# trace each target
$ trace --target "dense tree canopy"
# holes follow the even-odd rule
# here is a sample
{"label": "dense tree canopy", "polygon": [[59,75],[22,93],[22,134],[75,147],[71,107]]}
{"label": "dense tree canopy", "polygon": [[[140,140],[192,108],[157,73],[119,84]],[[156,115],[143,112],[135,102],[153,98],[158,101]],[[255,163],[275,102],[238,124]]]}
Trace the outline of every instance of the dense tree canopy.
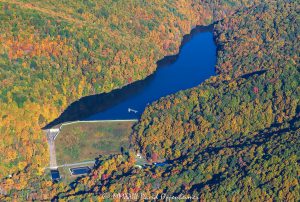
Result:
{"label": "dense tree canopy", "polygon": [[41,174],[42,168],[48,166],[47,158],[40,157],[47,155],[47,143],[41,128],[59,115],[67,105],[83,96],[112,90],[133,81],[143,78],[152,73],[156,67],[155,62],[165,55],[177,53],[183,33],[188,33],[193,25],[211,23],[210,15],[200,8],[198,15],[190,10],[194,10],[188,1],[177,3],[157,1],[148,3],[144,1],[131,1],[127,3],[119,1],[92,1],[35,1],[0,1],[0,8],[0,87],[0,129],[1,133],[0,152],[7,155],[0,155],[0,179],[30,166],[30,170],[40,169],[36,172]]}
{"label": "dense tree canopy", "polygon": [[[260,199],[291,200],[299,198],[299,131],[299,21],[297,11],[298,1],[281,1],[275,2],[238,0],[214,1],[174,0],[160,1],[104,1],[89,0],[75,1],[1,0],[0,5],[0,151],[0,157],[0,199],[48,200],[58,198],[72,199],[77,198],[97,199],[103,192],[135,192],[179,194],[184,193],[198,196],[205,200],[215,199],[248,200]],[[183,35],[187,33],[197,24],[206,25],[216,21],[214,33],[218,47],[217,76],[211,78],[199,86],[164,98],[148,106],[134,131],[132,144],[151,161],[164,158],[171,160],[168,165],[140,170],[134,167],[134,154],[102,157],[98,167],[91,175],[76,181],[70,186],[63,183],[54,184],[45,177],[43,169],[48,163],[46,138],[40,128],[58,116],[67,105],[85,95],[106,92],[147,76],[155,71],[155,62],[164,56],[176,53]]]}
{"label": "dense tree canopy", "polygon": [[87,199],[94,199],[101,198],[101,193],[109,192],[114,193],[137,193],[142,191],[149,195],[165,193],[171,195],[185,194],[198,197],[203,200],[257,200],[264,201],[268,200],[291,201],[299,199],[300,188],[298,179],[300,154],[298,150],[300,143],[299,85],[300,79],[299,66],[299,43],[297,42],[299,26],[297,20],[296,3],[287,1],[263,4],[242,10],[216,24],[215,29],[216,40],[219,46],[217,67],[220,74],[209,79],[199,86],[161,99],[147,107],[140,121],[135,128],[133,138],[133,143],[136,150],[144,154],[149,161],[166,158],[168,163],[163,166],[156,166],[140,169],[134,167],[131,158],[131,154],[123,156],[102,157],[99,167],[91,175],[76,182],[75,188],[58,195],[58,198],[74,199],[80,197]]}

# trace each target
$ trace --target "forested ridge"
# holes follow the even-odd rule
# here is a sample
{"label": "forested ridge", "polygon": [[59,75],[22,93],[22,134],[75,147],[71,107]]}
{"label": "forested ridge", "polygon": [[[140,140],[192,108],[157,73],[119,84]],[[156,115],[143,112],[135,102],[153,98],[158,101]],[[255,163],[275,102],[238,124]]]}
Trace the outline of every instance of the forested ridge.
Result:
{"label": "forested ridge", "polygon": [[188,33],[195,24],[208,24],[212,22],[212,15],[205,5],[193,5],[188,1],[182,1],[178,3],[171,1],[164,2],[160,1],[149,2],[143,1],[132,1],[128,3],[117,1],[93,1],[89,0],[79,1],[11,1],[1,0],[0,5],[1,32],[0,39],[1,88],[0,97],[0,123],[1,137],[0,152],[7,155],[0,155],[0,178],[27,168],[41,174],[43,169],[47,164],[47,158],[40,157],[47,155],[46,138],[40,129],[54,119],[72,102],[85,95],[106,92],[145,77],[152,73],[156,67],[155,62],[166,55],[177,53],[183,33]]}
{"label": "forested ridge", "polygon": [[143,169],[135,168],[133,154],[102,157],[98,168],[89,176],[76,181],[75,187],[71,187],[64,193],[59,194],[56,198],[63,198],[71,200],[76,198],[93,199],[101,198],[101,193],[143,193],[148,196],[165,193],[172,196],[182,194],[199,197],[203,201],[219,200],[254,201],[281,200],[294,201],[300,199],[299,172],[300,117],[299,110],[299,45],[298,41],[299,25],[296,7],[297,2],[281,2],[265,3],[241,10],[231,16],[225,18],[216,24],[214,33],[219,46],[217,68],[220,74],[209,79],[199,86],[161,99],[147,107],[140,121],[135,127],[133,137],[133,146],[151,161],[155,162],[161,159],[167,159],[166,164],[162,166],[151,166]]}
{"label": "forested ridge", "polygon": [[[287,1],[259,3],[255,1],[160,1],[131,1],[127,3],[120,1],[95,1],[91,0],[75,1],[2,1],[0,3],[0,86],[0,153],[0,168],[1,188],[5,190],[5,199],[34,199],[39,191],[38,199],[97,199],[104,192],[134,192],[179,194],[183,193],[200,196],[204,199],[255,200],[292,200],[299,199],[299,128],[299,23],[296,2]],[[145,77],[155,71],[156,63],[162,56],[177,53],[182,36],[190,31],[197,24],[206,25],[215,21],[214,33],[218,47],[218,59],[216,67],[219,75],[211,78],[199,86],[161,99],[148,107],[134,130],[132,145],[151,161],[164,158],[170,160],[169,165],[138,170],[134,166],[134,154],[103,157],[99,166],[91,175],[76,181],[71,187],[62,183],[54,184],[45,178],[42,168],[48,164],[46,139],[40,128],[58,116],[69,103],[85,95],[106,92]],[[12,178],[7,178],[7,174],[13,174]]]}

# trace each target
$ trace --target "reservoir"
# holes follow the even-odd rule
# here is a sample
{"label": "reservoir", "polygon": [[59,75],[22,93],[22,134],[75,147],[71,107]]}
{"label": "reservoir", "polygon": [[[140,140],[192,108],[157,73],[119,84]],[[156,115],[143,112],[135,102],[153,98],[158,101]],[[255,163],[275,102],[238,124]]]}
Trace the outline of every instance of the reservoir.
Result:
{"label": "reservoir", "polygon": [[216,51],[216,46],[213,38],[212,27],[199,27],[193,29],[191,34],[185,36],[182,43],[179,54],[174,56],[168,56],[157,62],[158,67],[155,73],[143,80],[132,83],[120,89],[116,89],[109,93],[104,93],[97,95],[84,97],[73,103],[55,120],[47,126],[48,128],[64,122],[80,120],[108,120],[131,119],[139,119],[147,105],[165,96],[197,86],[207,79],[211,76],[215,75]]}

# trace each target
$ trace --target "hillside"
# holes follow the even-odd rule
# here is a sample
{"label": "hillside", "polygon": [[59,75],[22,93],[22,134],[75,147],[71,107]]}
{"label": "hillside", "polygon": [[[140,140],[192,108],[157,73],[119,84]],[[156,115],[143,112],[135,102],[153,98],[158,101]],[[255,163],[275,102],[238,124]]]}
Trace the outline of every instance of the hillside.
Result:
{"label": "hillside", "polygon": [[198,196],[202,201],[221,200],[244,200],[248,201],[259,200],[294,201],[300,198],[299,173],[300,155],[298,149],[300,143],[299,78],[299,45],[298,41],[299,26],[296,7],[297,2],[283,1],[285,2],[265,3],[242,10],[218,22],[215,26],[215,37],[219,47],[217,68],[220,74],[209,79],[199,86],[161,99],[147,108],[138,124],[135,128],[133,144],[136,149],[155,162],[157,159],[164,158],[168,160],[164,166],[156,166],[140,169],[134,167],[134,159],[132,155],[126,156],[119,155],[110,157],[103,157],[99,167],[90,176],[76,181],[75,187],[69,187],[67,192],[58,194],[57,198],[73,199],[77,198],[90,199],[102,198],[102,193],[138,193],[142,192],[147,196],[153,196],[164,193],[170,196],[178,196],[182,194],[189,196]]}
{"label": "hillside", "polygon": [[[189,16],[183,8],[191,8],[185,1],[182,5],[174,5],[174,12],[167,12],[171,5],[158,2],[159,5],[135,2],[126,5],[112,1],[108,3],[100,2],[96,5],[91,1],[76,2],[70,1],[59,7],[63,10],[55,10],[52,1],[24,3],[15,1],[7,3],[2,1],[0,15],[1,23],[0,48],[1,81],[0,104],[2,142],[0,146],[1,153],[7,153],[7,156],[1,156],[0,173],[1,177],[18,170],[23,170],[28,164],[44,166],[48,164],[39,157],[46,154],[47,147],[45,139],[40,128],[54,119],[72,102],[83,96],[102,92],[106,92],[145,77],[153,72],[156,67],[155,62],[164,56],[176,52],[183,34],[188,33],[192,26],[198,23],[194,16]],[[89,15],[94,14],[94,18],[85,15],[80,10],[84,8]],[[34,161],[30,163],[31,156],[37,157]],[[180,19],[177,15],[183,16]]]}
{"label": "hillside", "polygon": [[[202,199],[245,199],[299,199],[299,153],[297,149],[299,142],[299,24],[296,2],[284,1],[260,4],[256,1],[195,1],[191,0],[175,1],[115,1],[80,0],[76,1],[0,0],[0,153],[0,191],[5,190],[5,194],[0,193],[0,200],[28,199],[38,192],[42,195],[41,201],[56,198],[71,199],[77,197],[85,198],[96,197],[105,192],[126,192],[143,190],[147,193],[177,193],[200,194]],[[132,155],[103,157],[101,164],[91,175],[76,182],[71,186],[62,183],[54,184],[46,177],[44,169],[48,164],[48,156],[46,138],[41,128],[54,119],[72,102],[84,96],[109,91],[144,78],[155,71],[157,61],[165,56],[177,53],[183,35],[188,33],[196,25],[206,25],[216,22],[214,33],[218,47],[217,76],[211,78],[198,87],[163,98],[148,107],[134,130],[133,141],[134,148],[150,159],[156,156],[170,160],[170,165],[139,170],[133,167],[134,159]]]}

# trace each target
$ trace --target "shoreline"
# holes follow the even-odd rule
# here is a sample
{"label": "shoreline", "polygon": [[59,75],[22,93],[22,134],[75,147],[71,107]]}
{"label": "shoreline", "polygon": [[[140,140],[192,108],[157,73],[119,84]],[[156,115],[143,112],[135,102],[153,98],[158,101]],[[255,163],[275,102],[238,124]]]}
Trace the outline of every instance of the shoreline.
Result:
{"label": "shoreline", "polygon": [[[194,27],[189,34],[184,35],[183,37],[177,54],[173,55],[169,55],[164,57],[156,62],[157,67],[155,71],[144,79],[133,82],[122,87],[111,91],[108,93],[102,93],[83,97],[76,101],[72,103],[62,112],[60,116],[46,125],[41,129],[49,129],[57,125],[67,122],[79,121],[83,119],[103,111],[120,103],[125,100],[129,97],[137,92],[141,91],[147,84],[151,82],[156,75],[157,71],[167,65],[174,63],[178,58],[185,44],[189,42],[196,34],[201,33],[209,32],[213,34],[214,23],[206,26],[199,25]],[[213,40],[217,48],[217,46],[215,42],[214,35]],[[140,119],[137,117],[131,117],[135,119]],[[216,73],[215,66],[214,67],[214,73]]]}

